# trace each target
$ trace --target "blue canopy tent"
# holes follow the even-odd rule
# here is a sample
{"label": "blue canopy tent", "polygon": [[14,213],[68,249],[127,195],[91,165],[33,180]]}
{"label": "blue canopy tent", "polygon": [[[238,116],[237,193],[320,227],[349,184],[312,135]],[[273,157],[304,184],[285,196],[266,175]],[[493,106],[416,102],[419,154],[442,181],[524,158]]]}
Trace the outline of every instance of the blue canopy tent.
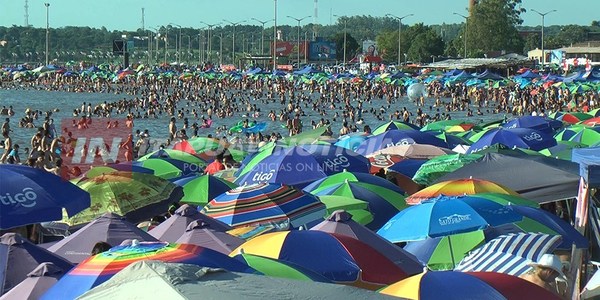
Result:
{"label": "blue canopy tent", "polygon": [[309,74],[320,73],[320,71],[310,66],[307,66],[301,70],[295,71],[292,73],[295,75],[300,75]]}
{"label": "blue canopy tent", "polygon": [[447,72],[442,75],[446,76],[455,76],[461,73],[461,70],[455,69],[452,70]]}
{"label": "blue canopy tent", "polygon": [[527,70],[527,71],[523,73],[520,75],[514,76],[518,78],[529,79],[533,79],[542,77],[540,75],[536,73],[531,71],[532,70]]}
{"label": "blue canopy tent", "polygon": [[483,73],[476,75],[477,78],[483,80],[500,80],[504,79],[503,77],[488,70],[485,70]]}
{"label": "blue canopy tent", "polygon": [[577,148],[572,150],[572,161],[578,163],[580,166],[580,174],[588,183],[591,188],[596,188],[600,187],[600,147],[592,147],[588,148]]}
{"label": "blue canopy tent", "polygon": [[475,77],[469,73],[465,71],[463,71],[458,74],[450,78],[453,81],[464,81],[470,79]]}

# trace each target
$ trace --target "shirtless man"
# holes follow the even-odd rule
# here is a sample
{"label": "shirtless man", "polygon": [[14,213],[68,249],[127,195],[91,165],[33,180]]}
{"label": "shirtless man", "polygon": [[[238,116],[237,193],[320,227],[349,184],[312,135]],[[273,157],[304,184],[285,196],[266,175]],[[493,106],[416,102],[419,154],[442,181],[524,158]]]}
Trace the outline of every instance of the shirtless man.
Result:
{"label": "shirtless man", "polygon": [[559,278],[566,280],[566,277],[562,270],[562,264],[558,256],[551,254],[544,254],[537,263],[533,263],[529,264],[533,269],[522,275],[520,277],[537,285],[559,296],[559,294],[556,285],[556,279]]}
{"label": "shirtless man", "polygon": [[10,137],[8,132],[3,132],[2,134],[5,139],[4,144],[4,152],[2,156],[0,158],[0,163],[5,163],[5,162],[9,155],[12,150],[12,141]]}

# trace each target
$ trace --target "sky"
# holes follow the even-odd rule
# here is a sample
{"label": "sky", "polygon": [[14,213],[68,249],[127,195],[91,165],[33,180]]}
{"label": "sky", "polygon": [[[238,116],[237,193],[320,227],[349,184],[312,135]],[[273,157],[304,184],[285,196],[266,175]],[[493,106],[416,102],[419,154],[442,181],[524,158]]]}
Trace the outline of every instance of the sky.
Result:
{"label": "sky", "polygon": [[[29,0],[29,25],[36,27],[46,27],[46,9],[43,3],[49,3],[49,21],[51,29],[67,26],[87,26],[95,28],[105,27],[109,30],[135,30],[141,27],[142,14],[140,10],[145,9],[145,28],[165,26],[171,23],[185,27],[200,28],[205,26],[200,21],[211,24],[223,22],[223,18],[233,22],[245,21],[249,24],[260,24],[250,19],[268,20],[274,17],[274,0],[94,0]],[[464,20],[452,12],[467,14],[468,0],[430,0],[426,1],[420,0],[318,0],[318,23],[327,25],[336,22],[334,15],[360,15],[383,16],[388,13],[403,16],[411,13],[415,15],[402,20],[404,24],[412,24],[421,22],[427,25],[447,23],[460,23]],[[522,0],[522,6],[529,11],[521,16],[524,21],[523,25],[536,26],[541,24],[541,17],[530,9],[535,9],[543,13],[554,9],[558,11],[545,16],[545,26],[571,24],[590,25],[592,21],[600,19],[600,0]],[[277,0],[278,24],[296,25],[296,21],[292,20],[288,15],[298,18],[312,16],[304,21],[312,23],[314,12],[314,0]],[[0,26],[25,25],[25,0],[0,0]],[[270,22],[267,27],[272,26]]]}

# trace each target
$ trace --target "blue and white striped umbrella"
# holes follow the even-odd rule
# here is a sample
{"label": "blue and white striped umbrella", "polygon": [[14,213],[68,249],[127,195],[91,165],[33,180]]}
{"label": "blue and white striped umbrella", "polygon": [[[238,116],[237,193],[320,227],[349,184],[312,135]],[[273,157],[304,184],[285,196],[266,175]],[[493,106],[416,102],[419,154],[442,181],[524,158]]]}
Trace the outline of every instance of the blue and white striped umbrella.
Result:
{"label": "blue and white striped umbrella", "polygon": [[490,241],[472,252],[463,259],[454,270],[466,272],[492,272],[503,273],[515,276],[523,274],[531,268],[528,264],[539,261],[543,254],[550,253],[561,243],[561,236],[536,233],[520,233],[514,234],[503,235]]}

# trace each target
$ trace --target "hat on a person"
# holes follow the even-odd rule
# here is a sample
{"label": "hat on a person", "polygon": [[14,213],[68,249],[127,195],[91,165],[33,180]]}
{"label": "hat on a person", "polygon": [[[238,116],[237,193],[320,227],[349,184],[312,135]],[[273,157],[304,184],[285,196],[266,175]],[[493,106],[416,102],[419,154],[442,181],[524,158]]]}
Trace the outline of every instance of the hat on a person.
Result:
{"label": "hat on a person", "polygon": [[532,267],[536,267],[549,268],[555,271],[559,274],[559,278],[564,279],[566,279],[566,277],[562,270],[562,264],[558,256],[551,254],[545,254],[537,261],[539,262],[527,264]]}

